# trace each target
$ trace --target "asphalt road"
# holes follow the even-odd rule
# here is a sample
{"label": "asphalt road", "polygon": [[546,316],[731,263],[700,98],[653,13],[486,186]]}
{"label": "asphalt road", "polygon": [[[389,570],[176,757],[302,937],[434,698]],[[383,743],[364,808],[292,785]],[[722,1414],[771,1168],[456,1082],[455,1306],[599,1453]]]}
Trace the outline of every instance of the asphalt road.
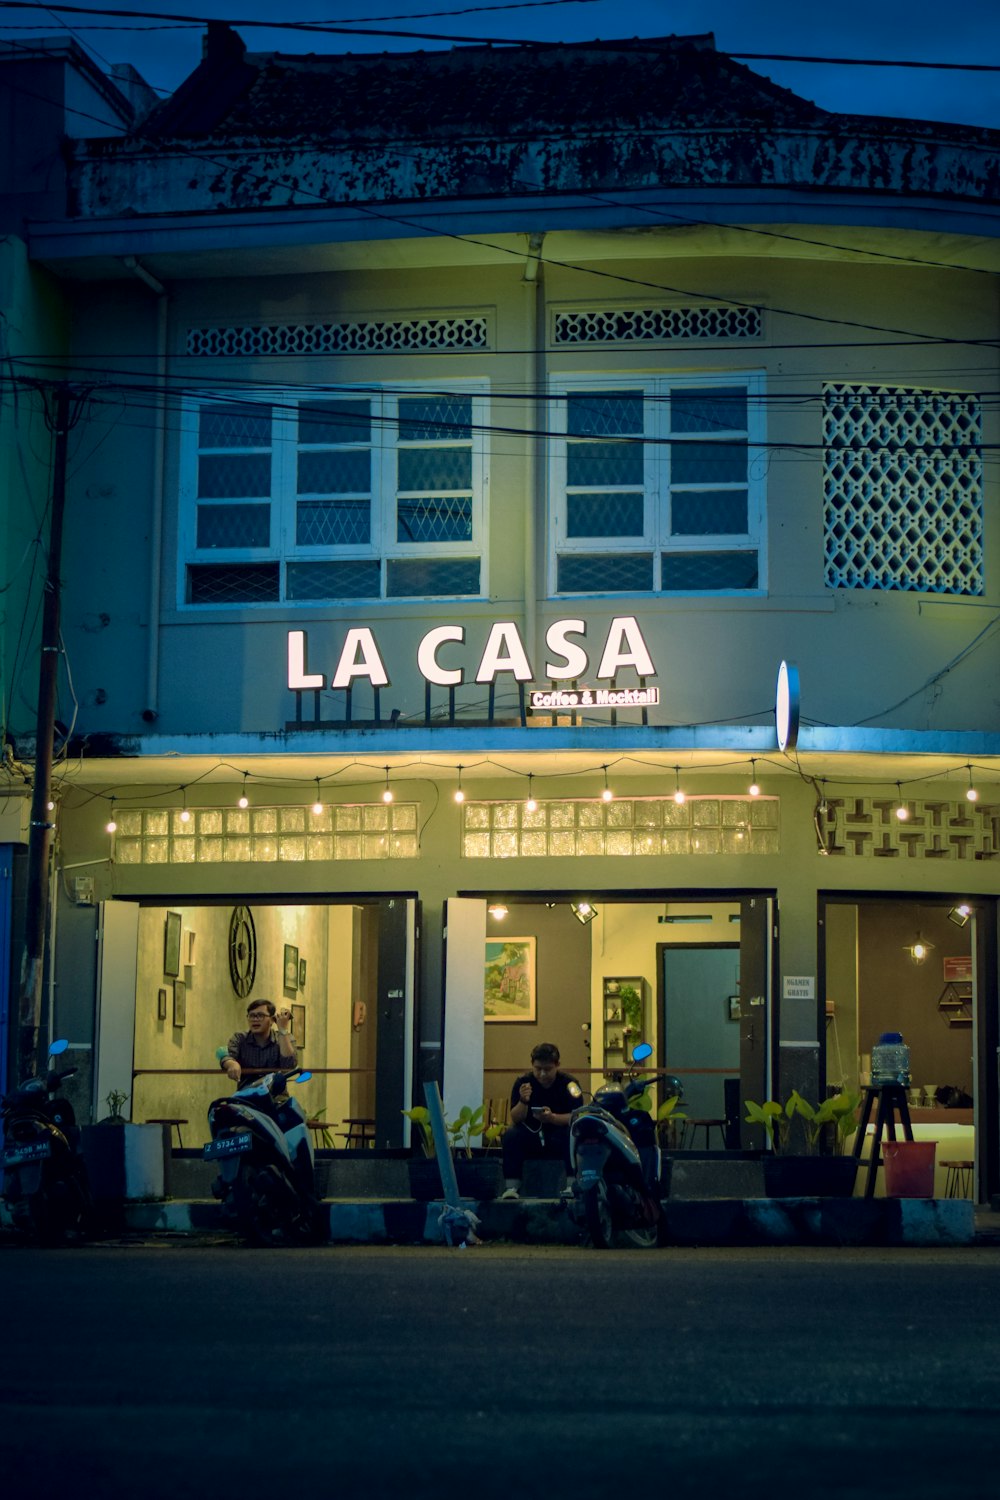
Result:
{"label": "asphalt road", "polygon": [[1000,1480],[1000,1250],[862,1251],[790,1249],[611,1252],[510,1247],[269,1251],[178,1243],[49,1251],[0,1249],[0,1473],[8,1497],[251,1495],[470,1497],[475,1500],[568,1500],[738,1496],[743,1500],[802,1492],[907,1499],[996,1496]]}

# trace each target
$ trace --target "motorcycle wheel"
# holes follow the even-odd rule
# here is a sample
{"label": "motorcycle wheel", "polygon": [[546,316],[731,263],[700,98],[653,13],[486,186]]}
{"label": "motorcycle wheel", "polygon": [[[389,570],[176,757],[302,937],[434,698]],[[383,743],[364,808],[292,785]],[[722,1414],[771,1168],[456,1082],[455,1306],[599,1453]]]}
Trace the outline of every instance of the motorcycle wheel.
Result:
{"label": "motorcycle wheel", "polygon": [[621,1230],[621,1236],[624,1243],[635,1248],[646,1249],[655,1248],[658,1242],[658,1234],[656,1225],[644,1225],[640,1227],[635,1226]]}
{"label": "motorcycle wheel", "polygon": [[612,1221],[606,1186],[602,1179],[587,1188],[582,1194],[585,1224],[594,1248],[601,1249],[610,1248],[612,1240]]}

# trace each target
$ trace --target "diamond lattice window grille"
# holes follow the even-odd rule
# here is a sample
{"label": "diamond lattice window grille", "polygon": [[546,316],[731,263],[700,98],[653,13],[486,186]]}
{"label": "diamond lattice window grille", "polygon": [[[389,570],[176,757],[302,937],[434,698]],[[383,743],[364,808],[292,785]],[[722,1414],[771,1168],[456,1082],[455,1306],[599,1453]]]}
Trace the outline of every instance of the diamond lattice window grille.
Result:
{"label": "diamond lattice window grille", "polygon": [[[197,809],[191,824],[170,827],[161,809],[133,809],[119,822],[119,831],[114,837],[114,858],[117,863],[135,865],[190,863],[194,857],[194,838],[186,830],[190,825],[197,834],[197,862],[323,862],[333,859],[381,860],[418,858],[418,804],[399,802],[390,806],[361,804],[326,808],[320,818],[302,808],[253,806],[235,827],[229,809]],[[379,828],[378,838],[360,838],[350,831],[361,826]]]}
{"label": "diamond lattice window grille", "polygon": [[983,507],[980,402],[972,395],[892,387],[832,384],[824,387],[824,530],[825,580],[828,587],[918,591],[972,595],[983,593]]}
{"label": "diamond lattice window grille", "polygon": [[717,796],[689,796],[681,807],[671,798],[617,798],[610,803],[592,799],[564,799],[540,802],[532,813],[521,801],[467,802],[463,803],[461,855],[466,858],[579,857],[599,854],[624,857],[719,853],[740,854],[780,854],[779,798]]}
{"label": "diamond lattice window grille", "polygon": [[390,320],[368,319],[339,322],[309,323],[282,323],[189,328],[186,353],[198,357],[220,357],[286,354],[327,354],[426,350],[487,349],[490,345],[488,318],[482,316],[467,316]]}
{"label": "diamond lattice window grille", "polygon": [[556,311],[554,323],[554,343],[558,345],[628,343],[649,341],[674,342],[713,340],[756,339],[761,336],[762,326],[760,311],[753,306],[697,306],[648,308],[621,308]]}

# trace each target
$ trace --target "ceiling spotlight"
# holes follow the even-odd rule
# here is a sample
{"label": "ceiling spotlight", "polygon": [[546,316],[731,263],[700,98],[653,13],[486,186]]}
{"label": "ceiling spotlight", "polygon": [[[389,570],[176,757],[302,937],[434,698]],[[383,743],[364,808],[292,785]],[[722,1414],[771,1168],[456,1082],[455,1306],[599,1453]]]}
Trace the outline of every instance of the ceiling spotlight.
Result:
{"label": "ceiling spotlight", "polygon": [[117,829],[117,823],[115,817],[115,800],[113,796],[110,800],[110,809],[109,818],[106,827],[106,831],[113,834]]}
{"label": "ceiling spotlight", "polygon": [[969,779],[969,786],[965,793],[966,799],[972,802],[977,802],[979,794],[973,783],[972,776],[972,767],[970,763],[967,767]]}
{"label": "ceiling spotlight", "polygon": [[613,793],[608,784],[608,769],[606,765],[602,767],[604,775],[604,787],[601,795],[603,802],[609,802],[613,800]]}
{"label": "ceiling spotlight", "polygon": [[316,777],[316,798],[312,806],[312,813],[318,816],[324,811],[321,796],[320,778]]}
{"label": "ceiling spotlight", "polygon": [[528,773],[528,794],[525,805],[526,809],[529,813],[533,813],[537,810],[538,804],[533,794],[533,777],[532,773]]}
{"label": "ceiling spotlight", "polygon": [[748,794],[752,797],[759,797],[761,790],[756,778],[756,762],[754,758],[751,758],[751,782],[748,789]]}
{"label": "ceiling spotlight", "polygon": [[673,799],[677,805],[683,805],[686,800],[686,796],[680,786],[679,777],[680,768],[676,765],[675,770],[675,790],[673,795]]}
{"label": "ceiling spotlight", "polygon": [[909,809],[902,797],[900,782],[897,782],[897,787],[898,801],[895,810],[895,816],[900,821],[906,821],[909,817]]}
{"label": "ceiling spotlight", "polygon": [[586,925],[593,921],[598,914],[597,909],[589,901],[581,900],[580,902],[571,902],[571,908],[574,915],[578,921],[582,924]]}
{"label": "ceiling spotlight", "polygon": [[465,793],[462,787],[462,765],[457,766],[458,783],[456,789],[453,795],[454,801],[459,804],[465,803]]}
{"label": "ceiling spotlight", "polygon": [[247,793],[247,781],[249,772],[243,772],[243,782],[241,794],[238,800],[238,807],[245,810],[249,805],[249,799]]}
{"label": "ceiling spotlight", "polygon": [[392,803],[394,795],[389,784],[389,768],[387,764],[385,768],[385,785],[382,794],[382,801],[386,804]]}
{"label": "ceiling spotlight", "polygon": [[186,805],[186,788],[182,788],[182,809],[180,813],[180,821],[187,824],[191,819],[191,814]]}
{"label": "ceiling spotlight", "polygon": [[508,914],[508,907],[502,902],[496,902],[488,905],[487,909],[488,915],[497,920],[503,920]]}
{"label": "ceiling spotlight", "polygon": [[948,914],[948,920],[959,927],[964,927],[968,922],[971,915],[972,909],[968,904],[962,903],[949,910]]}

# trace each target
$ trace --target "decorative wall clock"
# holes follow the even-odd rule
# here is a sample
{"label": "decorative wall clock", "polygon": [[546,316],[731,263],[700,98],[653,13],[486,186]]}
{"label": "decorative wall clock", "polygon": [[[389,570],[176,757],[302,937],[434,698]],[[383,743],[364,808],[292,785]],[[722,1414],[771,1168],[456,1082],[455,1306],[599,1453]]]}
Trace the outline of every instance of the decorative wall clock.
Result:
{"label": "decorative wall clock", "polygon": [[253,987],[256,972],[257,948],[255,926],[250,909],[244,905],[233,908],[229,928],[229,962],[231,982],[237,995],[244,999]]}

